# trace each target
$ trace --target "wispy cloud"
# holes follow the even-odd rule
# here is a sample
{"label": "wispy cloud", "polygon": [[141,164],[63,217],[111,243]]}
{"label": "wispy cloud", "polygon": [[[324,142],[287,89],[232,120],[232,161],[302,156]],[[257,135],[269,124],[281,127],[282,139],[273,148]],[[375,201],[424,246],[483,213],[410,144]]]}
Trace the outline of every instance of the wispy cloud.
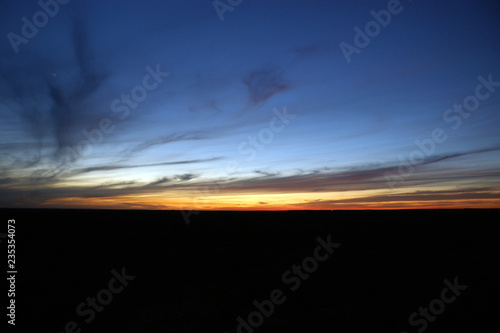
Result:
{"label": "wispy cloud", "polygon": [[119,164],[103,165],[84,168],[72,170],[73,175],[93,172],[100,171],[108,171],[122,169],[126,169],[141,168],[159,166],[172,165],[191,164],[208,162],[215,161],[221,159],[220,157],[213,157],[215,158],[204,159],[175,161],[155,163],[133,165]]}
{"label": "wispy cloud", "polygon": [[163,178],[160,178],[148,184],[150,186],[154,186],[167,183],[171,180],[170,179],[166,177],[161,177]]}
{"label": "wispy cloud", "polygon": [[461,189],[442,191],[417,191],[386,195],[373,195],[362,197],[344,199],[324,200],[316,200],[310,201],[306,200],[301,203],[293,204],[297,207],[323,207],[339,208],[346,207],[361,207],[368,208],[372,207],[387,208],[407,208],[427,206],[437,207],[442,206],[446,206],[453,202],[470,201],[475,199],[479,203],[484,200],[493,199],[500,199],[500,187],[486,187],[484,188],[477,188]]}
{"label": "wispy cloud", "polygon": [[163,136],[143,142],[135,146],[125,150],[121,152],[121,156],[129,157],[136,153],[137,153],[157,145],[162,145],[175,142],[185,141],[202,140],[207,138],[207,137],[198,133],[188,134],[178,134],[174,133],[174,134]]}
{"label": "wispy cloud", "polygon": [[179,175],[174,176],[176,177],[174,178],[180,181],[188,181],[193,179],[197,177],[197,175],[189,173],[185,174]]}
{"label": "wispy cloud", "polygon": [[[107,201],[123,209],[132,196],[136,202],[127,207],[157,207],[153,199],[186,203],[201,191],[205,201],[220,198],[226,205],[246,206],[245,199],[266,209],[292,198],[352,199],[351,205],[376,205],[378,200],[390,200],[403,206],[409,197],[460,199],[461,189],[499,184],[499,112],[498,63],[497,22],[486,14],[484,4],[466,0],[457,7],[440,7],[426,13],[421,29],[414,29],[414,20],[400,21],[398,29],[384,28],[384,38],[371,39],[369,50],[357,55],[357,62],[347,66],[338,42],[352,39],[359,15],[370,15],[371,3],[365,0],[354,6],[348,3],[329,1],[315,7],[306,2],[286,8],[290,15],[282,15],[283,4],[252,3],[250,10],[221,25],[208,1],[195,6],[182,2],[150,2],[126,0],[124,5],[92,1],[68,3],[18,54],[14,53],[7,37],[0,45],[0,202],[2,206],[44,205],[48,202]],[[32,21],[34,12],[21,2],[9,1],[0,12],[0,32],[5,38],[11,31],[23,36],[23,16]],[[449,138],[403,177],[400,159],[410,159],[420,140],[440,126]],[[463,127],[451,132],[449,119],[443,119],[443,112],[458,102],[465,106],[449,117],[462,117]],[[389,171],[403,179],[391,193],[385,175]],[[300,120],[283,127],[288,118],[279,110],[285,104],[290,114],[301,114]],[[495,194],[495,188],[468,194],[475,200],[494,200],[485,193]],[[402,34],[414,41],[403,48],[397,43],[386,43]],[[476,111],[466,112],[475,102],[472,92],[479,92],[480,106]],[[456,193],[429,193],[417,190],[446,189]],[[245,155],[255,150],[259,155],[249,163]],[[479,75],[490,81],[477,88]],[[170,76],[160,84],[161,74],[168,72]],[[258,17],[264,10],[270,19]],[[406,13],[419,21],[418,13]],[[460,34],[461,40],[446,37]],[[239,164],[236,172],[229,166]]]}
{"label": "wispy cloud", "polygon": [[243,83],[247,86],[249,96],[249,100],[254,104],[258,104],[267,100],[277,93],[283,92],[291,88],[284,78],[284,72],[272,67],[267,67],[262,69],[256,70],[251,72],[243,79]]}

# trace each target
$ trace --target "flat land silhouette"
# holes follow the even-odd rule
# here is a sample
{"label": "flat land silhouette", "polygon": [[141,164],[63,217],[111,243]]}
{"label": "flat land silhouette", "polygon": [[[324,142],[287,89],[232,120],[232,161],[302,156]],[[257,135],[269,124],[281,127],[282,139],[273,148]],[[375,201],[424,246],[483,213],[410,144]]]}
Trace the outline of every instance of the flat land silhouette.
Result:
{"label": "flat land silhouette", "polygon": [[[65,332],[65,326],[87,332],[417,332],[420,328],[428,332],[494,332],[489,326],[498,325],[499,301],[498,210],[320,211],[252,212],[202,212],[191,216],[187,225],[180,211],[57,210],[25,210],[5,209],[0,211],[3,219],[16,219],[16,261],[18,272],[16,284],[16,330],[33,327],[42,332]],[[445,292],[444,297],[452,302],[440,301],[447,281],[453,284],[455,278],[465,290]],[[418,309],[434,307],[427,320]],[[419,322],[411,325],[408,318],[414,313],[418,313],[413,319]],[[125,274],[125,281],[116,278],[116,274]],[[93,298],[98,299],[94,309],[90,304]],[[4,237],[1,248],[7,249]]]}

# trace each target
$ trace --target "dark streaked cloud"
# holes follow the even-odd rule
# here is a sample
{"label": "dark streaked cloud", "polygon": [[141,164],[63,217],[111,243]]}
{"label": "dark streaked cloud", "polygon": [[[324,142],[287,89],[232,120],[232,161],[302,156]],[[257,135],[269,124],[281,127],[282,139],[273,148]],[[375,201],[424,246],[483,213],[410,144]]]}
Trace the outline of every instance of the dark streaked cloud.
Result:
{"label": "dark streaked cloud", "polygon": [[108,183],[107,183],[99,185],[95,187],[92,188],[94,189],[100,189],[109,188],[124,187],[137,184],[137,182],[135,181],[128,181],[124,182]]}
{"label": "dark streaked cloud", "polygon": [[152,186],[163,184],[168,182],[171,180],[167,177],[163,177],[161,178],[156,180],[150,183],[149,185]]}
{"label": "dark streaked cloud", "polygon": [[258,104],[267,100],[277,93],[283,92],[291,88],[284,78],[284,72],[274,67],[267,67],[250,72],[243,80],[243,82],[247,87],[250,103]]}
{"label": "dark streaked cloud", "polygon": [[271,172],[260,170],[255,170],[254,172],[263,176],[267,177],[271,177],[279,175],[279,172]]}
{"label": "dark streaked cloud", "polygon": [[86,128],[91,122],[93,114],[86,109],[87,105],[85,103],[89,97],[99,89],[109,74],[98,62],[99,58],[94,55],[89,39],[88,30],[86,22],[75,15],[72,22],[71,37],[70,43],[73,45],[73,60],[72,64],[73,68],[67,68],[62,70],[76,73],[65,78],[47,73],[44,74],[46,85],[47,83],[50,98],[52,102],[51,113],[53,120],[55,136],[57,141],[58,149],[58,154],[65,153],[64,148],[75,148],[81,130]]}
{"label": "dark streaked cloud", "polygon": [[176,177],[174,178],[180,181],[188,181],[193,179],[197,177],[197,175],[189,173],[185,174],[179,175],[174,176]]}
{"label": "dark streaked cloud", "polygon": [[[364,27],[374,6],[371,1],[343,2],[313,1],[288,6],[282,1],[251,2],[228,14],[222,24],[209,1],[194,0],[189,2],[123,0],[108,2],[88,0],[60,6],[59,13],[15,54],[6,35],[10,32],[21,33],[22,17],[32,18],[39,6],[36,2],[4,1],[0,13],[0,55],[0,205],[43,205],[52,200],[97,202],[106,197],[118,207],[157,207],[145,198],[159,197],[188,202],[190,196],[221,184],[220,198],[242,208],[249,199],[257,206],[267,203],[267,208],[291,198],[324,198],[309,204],[325,203],[338,197],[354,206],[363,205],[358,199],[374,200],[363,204],[376,205],[378,200],[393,200],[404,206],[412,196],[439,200],[460,201],[465,188],[492,188],[469,193],[470,200],[494,200],[500,169],[499,159],[500,89],[481,88],[482,93],[490,93],[471,114],[452,113],[463,121],[456,131],[442,114],[456,103],[466,103],[477,92],[478,76],[500,81],[498,57],[500,22],[489,14],[493,1],[446,0],[431,11],[424,5],[411,3],[401,15],[402,20],[394,20],[348,63],[339,47],[340,42],[353,43],[355,26]],[[416,150],[415,141],[428,138],[434,128],[441,128],[449,138],[439,145],[391,192],[384,176],[387,171],[399,175],[400,157],[407,158]],[[100,134],[100,121],[108,117],[114,130]],[[80,143],[92,141],[86,153],[75,153]],[[147,68],[171,74],[160,79]],[[279,110],[287,110],[297,118],[287,120]],[[227,167],[230,161],[240,162],[238,170]],[[118,203],[130,195],[137,203]],[[255,159],[248,161],[245,155],[254,151]]]}
{"label": "dark streaked cloud", "polygon": [[219,160],[221,157],[214,157],[214,158],[194,160],[186,160],[166,162],[154,163],[133,165],[119,164],[106,165],[96,166],[79,169],[75,169],[72,173],[75,174],[79,174],[92,172],[99,171],[108,171],[122,169],[144,168],[149,167],[159,166],[188,164],[201,163]]}
{"label": "dark streaked cloud", "polygon": [[174,133],[174,134],[163,136],[143,142],[122,152],[122,155],[129,157],[134,154],[142,151],[154,146],[166,144],[174,142],[185,141],[202,140],[207,138],[199,133],[187,134],[178,134]]}
{"label": "dark streaked cloud", "polygon": [[438,204],[441,201],[451,202],[461,200],[500,199],[500,188],[472,188],[468,189],[459,189],[451,191],[421,191],[409,192],[386,195],[374,195],[363,197],[344,199],[306,201],[302,203],[294,204],[299,207],[302,206],[307,207],[313,204],[317,206],[329,206],[336,207],[345,205],[358,204],[361,206],[366,203],[373,204],[382,203],[391,204],[395,203],[397,207],[405,207],[398,203],[411,202],[429,202]]}
{"label": "dark streaked cloud", "polygon": [[[221,194],[254,193],[289,193],[336,192],[378,190],[384,190],[391,194],[334,200],[321,200],[313,203],[319,205],[332,205],[364,203],[416,201],[480,199],[500,199],[500,184],[495,187],[463,189],[443,191],[419,191],[400,193],[394,193],[388,190],[384,179],[379,175],[389,168],[377,168],[379,169],[321,173],[310,173],[292,176],[280,177],[263,177],[244,179],[219,180],[216,184],[224,184]],[[12,187],[1,191],[0,200],[0,206],[8,206],[14,203],[16,207],[28,201],[41,203],[60,198],[92,198],[130,196],[150,193],[152,189],[166,191],[173,191],[200,190],[204,188],[213,186],[214,181],[184,182],[195,178],[191,175],[182,175],[175,178],[181,182],[173,182],[167,176],[148,183],[141,183],[133,181],[111,184],[105,184],[95,187],[48,187],[26,191],[21,188]],[[481,180],[500,179],[500,171],[495,174],[457,174],[454,179],[449,173],[442,178],[434,176],[431,180],[427,174],[407,182],[412,186],[426,184],[430,181],[437,184],[444,180],[450,182],[459,179],[468,179]]]}

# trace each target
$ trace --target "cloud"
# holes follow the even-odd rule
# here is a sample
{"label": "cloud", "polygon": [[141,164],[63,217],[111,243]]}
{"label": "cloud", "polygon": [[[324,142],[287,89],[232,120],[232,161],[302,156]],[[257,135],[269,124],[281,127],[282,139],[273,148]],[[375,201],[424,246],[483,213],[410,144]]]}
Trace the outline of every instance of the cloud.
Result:
{"label": "cloud", "polygon": [[267,100],[276,94],[290,89],[290,86],[285,81],[283,77],[283,72],[278,71],[276,68],[264,68],[259,70],[253,71],[244,78],[243,82],[247,87],[251,103],[258,104]]}
{"label": "cloud", "polygon": [[14,183],[15,180],[12,178],[0,178],[0,185],[2,185]]}
{"label": "cloud", "polygon": [[163,178],[158,179],[155,181],[148,184],[150,186],[154,186],[166,183],[170,181],[170,179],[166,177],[161,177]]}
{"label": "cloud", "polygon": [[49,93],[52,103],[51,114],[53,118],[55,135],[59,147],[58,154],[64,153],[63,148],[75,146],[77,138],[74,133],[79,133],[89,122],[91,115],[84,103],[92,94],[98,90],[106,78],[109,77],[109,73],[105,72],[100,68],[98,60],[93,54],[88,42],[89,39],[87,26],[84,21],[75,14],[73,20],[71,30],[71,42],[73,46],[74,63],[77,74],[72,76],[69,81],[45,74],[45,81],[48,87]]}
{"label": "cloud", "polygon": [[[258,170],[254,171],[264,177],[240,179],[225,183],[225,190],[229,192],[289,193],[362,191],[366,190],[389,189],[385,175],[387,171],[398,175],[399,164],[395,162],[369,167],[358,166],[345,170],[341,170],[329,168],[315,169],[307,172],[300,170],[294,175],[282,176],[278,173],[274,174]],[[491,178],[500,177],[500,172],[494,170],[480,171],[458,170],[453,171],[448,169],[445,175],[429,168],[418,170],[418,166],[416,172],[405,180],[405,186],[416,186],[433,183],[460,181],[469,177],[477,181],[488,182]],[[481,153],[500,150],[500,146],[459,153],[430,157],[422,164],[427,166],[451,159]]]}
{"label": "cloud", "polygon": [[125,150],[120,153],[124,156],[129,157],[134,154],[142,151],[154,146],[166,144],[174,142],[184,141],[201,140],[207,138],[197,133],[191,134],[177,134],[175,133],[167,136],[163,136],[150,140],[144,142],[139,144],[134,147]]}
{"label": "cloud", "polygon": [[255,170],[254,172],[263,176],[267,177],[271,177],[279,175],[279,172],[274,172],[276,173],[270,172],[269,172],[261,170]]}
{"label": "cloud", "polygon": [[321,200],[307,201],[302,203],[294,204],[294,206],[314,207],[352,207],[353,204],[359,207],[369,207],[373,204],[381,208],[386,207],[390,207],[411,208],[407,205],[410,201],[412,206],[432,205],[439,206],[443,203],[452,202],[459,202],[465,200],[477,200],[500,199],[500,188],[487,187],[475,188],[438,191],[417,191],[384,195],[374,195],[370,196],[335,200]]}
{"label": "cloud", "polygon": [[189,112],[195,112],[205,110],[213,110],[217,112],[221,112],[221,110],[218,106],[216,100],[212,99],[209,100],[209,101],[198,105],[192,106],[191,105],[188,109]]}
{"label": "cloud", "polygon": [[122,187],[124,186],[135,185],[138,183],[135,181],[128,181],[124,182],[107,183],[94,187],[93,188],[93,189],[97,189],[112,188]]}
{"label": "cloud", "polygon": [[[270,178],[264,177],[242,180],[226,180],[220,194],[257,193],[264,196],[271,193],[310,193],[315,191],[334,192],[384,189],[388,190],[384,178],[375,176],[384,168],[360,171],[317,174],[309,174]],[[214,182],[171,182],[166,176],[149,183],[139,183],[134,181],[111,184],[106,184],[96,187],[69,187],[61,186],[36,188],[26,191],[21,188],[7,188],[3,186],[0,192],[0,207],[20,207],[28,205],[34,206],[52,200],[64,198],[92,198],[130,196],[145,194],[158,193],[162,191],[191,191],[213,186]],[[447,200],[452,201],[473,199],[477,200],[500,199],[500,186],[487,186],[480,188],[462,189],[443,191],[418,191],[403,193],[391,193],[387,194],[336,200],[325,200],[307,201],[297,205],[307,207],[355,207],[368,208],[372,206],[382,207],[388,203],[394,203],[394,207],[409,208],[404,206],[406,202],[433,202],[441,200]],[[488,183],[490,179],[499,179],[500,172],[492,172],[481,175],[472,174],[444,175],[445,180],[453,182],[457,180],[466,180],[470,177],[477,183]],[[411,182],[408,180],[409,188],[429,182],[428,175]],[[429,181],[438,183],[443,180],[438,174]],[[261,205],[267,204],[264,200]],[[397,206],[398,202],[402,205]]]}
{"label": "cloud", "polygon": [[433,156],[425,160],[422,164],[427,164],[436,163],[445,160],[453,158],[461,157],[470,155],[483,153],[488,152],[499,151],[500,147],[488,147],[490,148],[486,148],[468,151],[466,152],[456,153],[444,155]]}
{"label": "cloud", "polygon": [[215,161],[221,159],[220,157],[215,157],[213,158],[205,159],[187,160],[167,162],[155,163],[145,164],[129,165],[119,164],[103,165],[84,168],[74,170],[73,174],[79,174],[92,172],[99,171],[108,171],[120,169],[127,169],[149,167],[171,165],[189,164],[200,163]]}
{"label": "cloud", "polygon": [[109,75],[107,71],[105,72],[99,64],[98,60],[92,52],[93,52],[89,45],[89,38],[86,23],[82,20],[81,15],[74,14],[72,32],[75,58],[79,69],[79,78],[80,84],[74,95],[75,100],[83,100],[95,92]]}
{"label": "cloud", "polygon": [[[6,60],[0,66],[0,70],[2,74],[0,81],[0,102],[8,112],[4,115],[13,119],[2,119],[4,124],[21,120],[20,129],[24,133],[23,143],[30,146],[23,148],[24,153],[29,149],[30,153],[28,157],[26,154],[15,163],[22,167],[28,167],[34,165],[40,161],[43,136],[48,127],[44,123],[44,114],[48,109],[47,103],[50,99],[46,96],[47,88],[41,74],[45,66],[39,59],[19,59],[15,58],[10,61]],[[15,142],[10,142],[6,145],[3,145],[2,150],[12,150],[7,145],[16,144]],[[22,61],[29,61],[30,65],[23,64]]]}
{"label": "cloud", "polygon": [[197,175],[188,173],[189,174],[177,175],[175,177],[176,179],[182,181],[188,181],[197,177]]}
{"label": "cloud", "polygon": [[[70,45],[70,53],[59,55],[45,50],[40,54],[36,53],[32,54],[26,52],[6,60],[2,67],[2,81],[0,85],[1,102],[17,114],[22,122],[23,129],[29,133],[29,140],[36,142],[31,144],[29,157],[16,162],[22,167],[30,167],[37,164],[44,157],[52,158],[61,161],[70,161],[66,157],[68,147],[74,147],[82,130],[89,124],[95,110],[87,105],[88,98],[100,88],[105,80],[109,75],[107,71],[103,70],[98,58],[92,56],[92,51],[89,45],[88,28],[76,14],[69,28],[69,39],[61,40],[64,44]],[[55,148],[56,152],[44,150],[45,156],[42,156],[42,148]],[[61,75],[53,75],[56,71]]]}
{"label": "cloud", "polygon": [[[296,174],[284,176],[280,174],[256,170],[257,177],[242,179],[230,178],[210,181],[204,180],[196,181],[197,175],[189,173],[160,178],[148,183],[141,183],[133,181],[103,184],[98,187],[70,187],[61,182],[56,186],[46,186],[58,182],[57,178],[45,179],[47,183],[41,183],[28,191],[24,189],[31,179],[18,179],[14,182],[8,177],[0,178],[0,206],[19,206],[30,202],[38,204],[57,198],[89,198],[131,196],[162,191],[181,191],[178,193],[188,193],[197,192],[204,193],[203,189],[212,187],[216,184],[223,184],[218,194],[225,195],[249,194],[256,193],[263,195],[275,193],[294,193],[339,192],[375,190],[387,190],[389,194],[338,200],[309,202],[310,206],[349,204],[351,208],[357,205],[361,207],[392,202],[418,201],[484,199],[499,199],[500,185],[495,185],[494,180],[500,179],[500,171],[492,169],[477,170],[457,169],[446,169],[446,172],[433,168],[423,168],[405,180],[403,189],[432,184],[452,183],[457,184],[471,180],[476,184],[488,184],[480,188],[443,191],[416,191],[405,193],[391,193],[384,176],[387,171],[397,173],[398,165],[387,163],[368,167],[358,166],[343,170],[327,167],[319,169],[301,170]],[[179,164],[200,163],[219,159],[213,158],[148,164],[126,165],[103,165],[76,170],[75,174],[99,171]],[[429,158],[424,164],[429,165],[446,160],[500,149],[493,147]]]}

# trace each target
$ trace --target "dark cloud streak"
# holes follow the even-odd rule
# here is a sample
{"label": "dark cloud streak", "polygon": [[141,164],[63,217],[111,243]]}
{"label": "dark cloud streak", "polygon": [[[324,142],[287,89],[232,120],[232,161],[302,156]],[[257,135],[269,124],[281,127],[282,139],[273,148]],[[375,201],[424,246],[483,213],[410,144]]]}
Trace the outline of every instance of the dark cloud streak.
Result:
{"label": "dark cloud streak", "polygon": [[247,86],[250,102],[255,105],[264,102],[276,94],[291,89],[290,85],[285,82],[283,75],[284,73],[275,68],[269,67],[253,71],[246,76],[243,80],[243,83]]}
{"label": "dark cloud streak", "polygon": [[170,135],[161,137],[143,142],[129,149],[127,149],[121,152],[121,155],[125,157],[129,157],[136,153],[140,152],[154,146],[166,144],[174,142],[185,141],[199,140],[206,139],[206,137],[196,133],[192,134],[174,134],[176,133]]}
{"label": "dark cloud streak", "polygon": [[220,159],[220,157],[216,157],[208,159],[189,160],[166,162],[145,164],[131,165],[116,164],[96,166],[92,167],[77,169],[73,171],[73,175],[93,172],[98,171],[108,171],[122,169],[128,169],[150,167],[159,166],[188,164],[201,163],[215,161]]}

